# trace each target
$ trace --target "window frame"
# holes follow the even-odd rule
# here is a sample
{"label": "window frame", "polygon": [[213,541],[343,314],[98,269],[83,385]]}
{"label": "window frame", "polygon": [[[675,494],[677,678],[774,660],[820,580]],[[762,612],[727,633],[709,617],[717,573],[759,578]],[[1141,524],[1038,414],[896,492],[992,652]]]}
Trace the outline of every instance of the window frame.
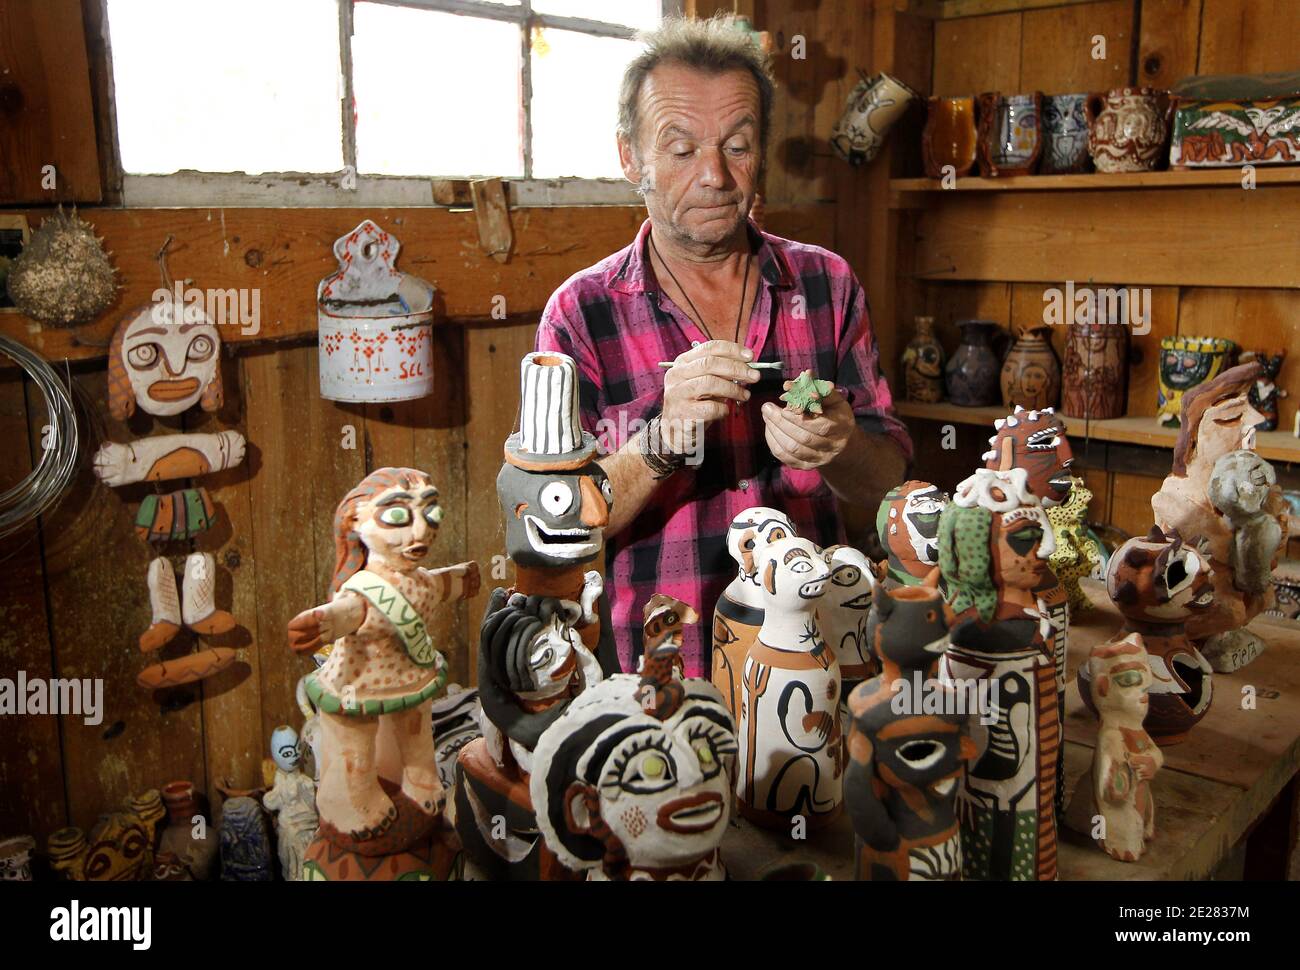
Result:
{"label": "window frame", "polygon": [[[210,206],[272,206],[365,207],[370,206],[447,207],[435,197],[435,185],[489,176],[390,176],[357,174],[351,45],[354,0],[337,0],[340,56],[340,120],[344,168],[335,172],[222,173],[187,170],[157,176],[122,172],[117,129],[111,94],[109,99],[114,161],[121,179],[121,205],[140,207]],[[634,186],[622,178],[537,178],[533,176],[531,35],[535,27],[569,30],[590,35],[631,39],[636,30],[602,21],[540,13],[533,9],[533,0],[508,5],[490,0],[365,0],[384,5],[515,23],[520,29],[521,59],[520,70],[524,176],[502,176],[509,187],[511,206],[600,205],[627,205],[641,202]],[[110,79],[113,68],[106,0],[99,0]],[[661,0],[663,17],[684,14],[684,0]]]}

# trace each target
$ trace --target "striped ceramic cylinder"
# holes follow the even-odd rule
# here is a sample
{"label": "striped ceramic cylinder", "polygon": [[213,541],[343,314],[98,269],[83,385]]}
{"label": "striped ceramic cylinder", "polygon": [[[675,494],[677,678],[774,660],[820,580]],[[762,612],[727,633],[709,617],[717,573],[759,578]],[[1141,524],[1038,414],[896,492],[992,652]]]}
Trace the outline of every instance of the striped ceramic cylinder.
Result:
{"label": "striped ceramic cylinder", "polygon": [[552,352],[534,352],[525,356],[521,363],[521,398],[520,451],[533,455],[563,455],[575,452],[582,446],[582,430],[579,419],[576,363],[569,356]]}

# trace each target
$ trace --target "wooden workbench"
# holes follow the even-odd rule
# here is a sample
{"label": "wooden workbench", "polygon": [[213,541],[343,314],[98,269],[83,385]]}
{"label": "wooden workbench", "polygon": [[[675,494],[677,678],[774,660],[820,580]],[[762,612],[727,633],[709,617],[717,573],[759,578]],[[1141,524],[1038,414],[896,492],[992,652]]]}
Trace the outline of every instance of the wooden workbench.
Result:
{"label": "wooden workbench", "polygon": [[[1300,769],[1300,626],[1258,617],[1249,627],[1269,642],[1269,648],[1247,668],[1231,674],[1214,674],[1212,708],[1183,744],[1164,749],[1165,765],[1154,781],[1157,835],[1140,861],[1129,865],[1113,860],[1084,837],[1063,828],[1059,861],[1062,880],[1174,880],[1210,878]],[[847,815],[798,842],[785,834],[761,830],[739,819],[723,842],[724,859],[733,879],[753,880],[773,867],[811,861],[834,880],[853,879],[852,832]],[[1074,682],[1075,672],[1095,644],[1111,638],[1122,622],[1099,582],[1085,581],[1085,587],[1098,608],[1073,619],[1069,636],[1065,762],[1067,799],[1090,767],[1096,722],[1083,706]],[[1253,708],[1242,701],[1253,692]]]}

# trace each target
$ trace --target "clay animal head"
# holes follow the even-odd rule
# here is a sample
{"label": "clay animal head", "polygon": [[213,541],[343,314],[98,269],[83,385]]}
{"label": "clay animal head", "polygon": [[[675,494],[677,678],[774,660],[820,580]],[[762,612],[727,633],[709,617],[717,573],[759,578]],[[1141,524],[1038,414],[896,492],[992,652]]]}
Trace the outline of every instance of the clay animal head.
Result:
{"label": "clay animal head", "polygon": [[286,772],[293,772],[298,768],[302,757],[302,746],[296,731],[290,725],[280,725],[272,731],[270,750],[272,758],[277,767]]}
{"label": "clay animal head", "polygon": [[438,490],[433,486],[428,473],[414,469],[385,467],[372,472],[345,497],[336,510],[334,524],[336,559],[332,591],[337,592],[345,581],[366,566],[371,560],[400,571],[408,570],[426,557],[444,513],[438,501]]}
{"label": "clay animal head", "polygon": [[778,613],[806,613],[812,611],[825,592],[831,571],[815,544],[806,539],[791,537],[770,543],[763,552],[758,565],[766,609]]}
{"label": "clay animal head", "polygon": [[996,434],[989,439],[991,448],[983,455],[988,469],[1004,471],[1021,468],[1027,472],[1026,487],[1039,503],[1048,506],[1064,501],[1070,489],[1070,470],[1073,460],[1072,451],[1064,432],[1064,425],[1051,408],[1027,411],[1018,405],[1012,414],[995,422]]}
{"label": "clay animal head", "polygon": [[1237,450],[1221,456],[1214,464],[1207,491],[1210,502],[1236,526],[1261,513],[1265,502],[1276,483],[1276,473],[1269,463],[1253,451]]}
{"label": "clay animal head", "polygon": [[1141,634],[1133,633],[1120,640],[1098,644],[1091,650],[1088,661],[1093,704],[1103,719],[1113,715],[1128,715],[1140,725],[1149,707],[1148,689],[1154,680]]}
{"label": "clay animal head", "polygon": [[889,590],[877,585],[873,596],[870,626],[872,653],[883,663],[898,668],[905,676],[908,671],[919,670],[924,672],[933,668],[948,646],[950,629],[955,621],[955,612],[938,589],[927,586],[910,586]]}
{"label": "clay animal head", "polygon": [[739,567],[740,576],[755,580],[758,570],[757,564],[763,550],[769,543],[797,535],[792,522],[783,512],[765,507],[751,507],[734,518],[728,529],[726,542],[728,551]]}
{"label": "clay animal head", "polygon": [[1231,368],[1217,377],[1190,390],[1183,396],[1180,417],[1181,430],[1174,450],[1172,474],[1185,477],[1193,466],[1200,466],[1208,474],[1215,461],[1224,454],[1238,449],[1255,450],[1256,426],[1264,421],[1263,416],[1249,403],[1248,392],[1262,372],[1262,365],[1256,362]]}
{"label": "clay animal head", "polygon": [[132,310],[117,327],[110,345],[108,357],[109,411],[116,420],[125,420],[133,414],[137,405],[147,413],[160,416],[176,415],[199,403],[206,412],[219,410],[223,402],[220,368],[220,338],[216,327],[197,303],[177,304],[171,297]]}
{"label": "clay animal head", "polygon": [[1213,605],[1212,566],[1195,542],[1187,544],[1176,532],[1164,533],[1159,526],[1153,526],[1147,536],[1128,540],[1111,556],[1106,577],[1108,593],[1120,611],[1131,620],[1159,623],[1178,623]]}
{"label": "clay animal head", "polygon": [[634,675],[615,675],[581,694],[542,737],[534,752],[530,789],[539,827],[547,844],[565,866],[579,871],[601,867],[608,878],[626,878],[631,869],[662,869],[692,864],[714,853],[726,831],[731,808],[736,750],[735,726],[719,692],[708,682],[684,680],[682,703],[661,718],[643,710],[641,681]]}
{"label": "clay animal head", "polygon": [[928,482],[908,481],[887,493],[879,506],[876,522],[880,542],[887,552],[890,574],[895,580],[910,585],[921,582],[938,564],[938,537],[940,516],[949,496]]}

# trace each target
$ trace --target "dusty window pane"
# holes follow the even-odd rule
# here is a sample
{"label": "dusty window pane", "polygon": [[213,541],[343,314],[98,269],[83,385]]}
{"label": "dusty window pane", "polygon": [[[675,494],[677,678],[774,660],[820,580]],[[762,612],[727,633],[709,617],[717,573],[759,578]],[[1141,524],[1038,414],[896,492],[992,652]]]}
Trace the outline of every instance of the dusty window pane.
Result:
{"label": "dusty window pane", "polygon": [[576,17],[619,24],[641,29],[651,28],[658,24],[662,16],[663,0],[533,0],[532,8],[537,13]]}
{"label": "dusty window pane", "polygon": [[209,172],[335,172],[342,168],[337,0],[220,0],[109,0],[108,7],[118,130],[123,167],[128,173],[163,174],[186,168]]}
{"label": "dusty window pane", "polygon": [[423,10],[359,3],[354,7],[353,72],[356,105],[358,171],[365,173],[391,175],[462,176],[487,175],[516,176],[523,175],[520,76],[519,68],[521,28],[516,24]]}
{"label": "dusty window pane", "polygon": [[642,48],[633,41],[548,29],[534,30],[532,47],[533,121],[533,170],[537,177],[621,177],[615,138],[618,91],[625,66]]}

